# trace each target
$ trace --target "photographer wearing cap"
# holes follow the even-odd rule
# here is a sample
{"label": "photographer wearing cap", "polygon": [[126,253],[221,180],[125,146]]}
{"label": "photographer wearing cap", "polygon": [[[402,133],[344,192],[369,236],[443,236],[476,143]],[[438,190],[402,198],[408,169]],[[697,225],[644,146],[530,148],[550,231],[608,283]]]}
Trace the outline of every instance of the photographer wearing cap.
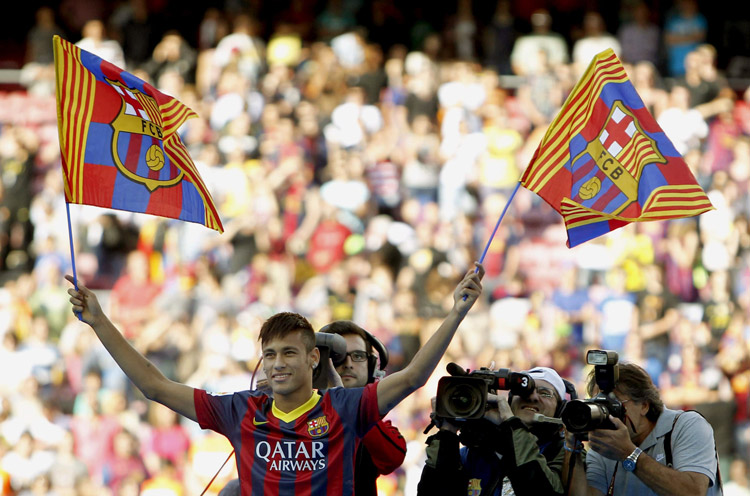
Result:
{"label": "photographer wearing cap", "polygon": [[[707,495],[722,494],[721,482],[712,426],[696,411],[676,411],[665,408],[658,390],[645,370],[633,363],[620,363],[619,376],[613,391],[622,408],[620,415],[609,415],[613,428],[599,428],[590,431],[588,435],[590,444],[586,462],[586,473],[589,495],[648,495],[652,494]],[[594,396],[599,389],[592,370],[587,385],[588,396]]]}
{"label": "photographer wearing cap", "polygon": [[[565,495],[570,466],[574,479],[583,480],[584,454],[581,444],[569,439],[573,444],[568,446],[564,437],[564,428],[559,418],[567,394],[575,398],[575,390],[571,384],[566,382],[551,368],[537,367],[524,373],[533,378],[534,388],[526,395],[510,394],[508,399],[489,393],[490,402],[482,419],[457,422],[435,416],[440,431],[427,439],[427,459],[418,487],[418,495],[461,495],[470,494],[478,496],[511,495]],[[582,484],[577,481],[576,488]]]}

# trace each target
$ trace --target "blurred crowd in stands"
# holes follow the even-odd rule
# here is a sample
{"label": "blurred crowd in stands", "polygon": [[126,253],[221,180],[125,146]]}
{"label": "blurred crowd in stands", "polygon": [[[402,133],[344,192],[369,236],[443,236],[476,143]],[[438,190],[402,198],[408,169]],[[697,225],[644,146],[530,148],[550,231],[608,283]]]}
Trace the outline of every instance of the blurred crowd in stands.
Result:
{"label": "blurred crowd in stands", "polygon": [[[198,224],[73,204],[70,208],[77,277],[98,293],[109,314],[129,340],[171,378],[216,392],[250,388],[260,355],[257,337],[262,321],[277,311],[292,310],[307,316],[316,329],[335,319],[352,319],[388,344],[391,372],[404,366],[451,307],[451,289],[480,255],[509,196],[549,125],[593,55],[610,47],[620,56],[639,94],[687,162],[716,209],[697,218],[632,224],[570,250],[560,216],[538,197],[522,187],[511,204],[485,256],[485,297],[472,309],[431,381],[388,415],[409,441],[405,464],[379,482],[383,495],[414,494],[424,460],[424,435],[437,382],[449,361],[471,369],[489,365],[521,371],[532,364],[551,366],[583,388],[586,349],[611,348],[648,369],[670,408],[698,408],[714,425],[725,480],[750,494],[746,472],[750,451],[750,90],[730,84],[707,37],[708,21],[693,0],[677,0],[664,12],[651,11],[646,3],[624,1],[619,26],[607,26],[598,11],[533,9],[502,0],[480,22],[470,0],[461,0],[441,27],[423,20],[435,15],[421,1],[405,13],[391,0],[289,0],[270,24],[259,22],[258,2],[229,1],[204,9],[196,33],[163,28],[164,2],[137,0],[116,3],[66,0],[55,7],[41,7],[27,39],[28,55],[20,74],[23,89],[0,92],[0,473],[4,485],[0,494],[67,495],[200,494],[232,450],[226,440],[139,396],[93,335],[71,312],[63,276],[72,272],[56,120],[52,37],[55,33],[148,81],[193,109],[199,117],[188,121],[180,133],[218,207],[226,231],[221,235]],[[236,473],[231,460],[206,494],[214,494]],[[572,27],[563,33],[552,28],[563,23]]]}

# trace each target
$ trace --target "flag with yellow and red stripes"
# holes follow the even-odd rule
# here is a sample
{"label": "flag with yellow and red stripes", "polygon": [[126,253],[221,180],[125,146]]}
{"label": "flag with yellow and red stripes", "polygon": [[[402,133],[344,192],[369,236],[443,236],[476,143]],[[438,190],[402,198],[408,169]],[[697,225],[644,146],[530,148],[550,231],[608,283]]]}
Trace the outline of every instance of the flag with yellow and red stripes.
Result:
{"label": "flag with yellow and red stripes", "polygon": [[223,233],[223,227],[212,198],[177,132],[186,120],[197,116],[194,112],[174,98],[159,91],[150,84],[55,35],[53,42],[55,58],[58,125],[66,199],[68,203],[83,204],[149,214],[202,224]]}
{"label": "flag with yellow and red stripes", "polygon": [[645,106],[629,79],[623,66],[612,50],[608,49],[595,56],[548,129],[521,179],[521,184],[537,194],[562,215],[568,232],[568,246],[572,247],[612,231],[629,223],[680,218],[698,215],[712,209],[712,205],[680,154]]}

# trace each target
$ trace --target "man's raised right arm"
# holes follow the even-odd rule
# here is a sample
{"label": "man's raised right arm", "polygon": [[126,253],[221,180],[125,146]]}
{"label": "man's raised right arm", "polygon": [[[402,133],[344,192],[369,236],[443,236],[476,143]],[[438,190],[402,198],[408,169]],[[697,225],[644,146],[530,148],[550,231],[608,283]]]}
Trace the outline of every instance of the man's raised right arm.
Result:
{"label": "man's raised right arm", "polygon": [[[73,311],[76,315],[80,314],[83,321],[90,325],[101,342],[122,370],[142,393],[149,399],[157,402],[192,420],[197,422],[197,417],[194,400],[194,389],[190,387],[171,380],[166,377],[147,359],[130,344],[104,313],[94,293],[79,283],[78,290],[69,287],[68,292]],[[65,275],[66,279],[70,282],[74,282],[71,276]]]}

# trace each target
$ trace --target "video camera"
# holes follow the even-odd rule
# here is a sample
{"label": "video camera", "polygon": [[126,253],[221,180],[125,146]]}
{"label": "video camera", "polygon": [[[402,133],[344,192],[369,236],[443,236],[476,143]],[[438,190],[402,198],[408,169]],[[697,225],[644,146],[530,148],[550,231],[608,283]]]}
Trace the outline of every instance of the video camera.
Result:
{"label": "video camera", "polygon": [[509,390],[511,394],[525,397],[531,394],[535,387],[535,381],[530,375],[520,372],[513,372],[508,369],[491,370],[485,367],[472,371],[465,370],[455,363],[449,363],[446,369],[452,375],[441,378],[438,383],[435,410],[435,415],[448,420],[459,421],[478,419],[482,418],[487,408],[487,394],[499,390]]}
{"label": "video camera", "polygon": [[320,352],[320,361],[318,367],[316,367],[313,373],[313,387],[317,389],[328,389],[328,378],[329,358],[331,359],[335,367],[339,366],[346,361],[346,341],[343,336],[334,333],[320,332],[316,332],[316,346]]}
{"label": "video camera", "polygon": [[615,425],[607,418],[611,415],[624,421],[624,415],[625,411],[623,405],[613,392],[616,387],[619,376],[618,361],[618,355],[616,351],[600,350],[588,350],[586,359],[588,364],[593,365],[596,383],[600,391],[594,398],[579,400],[578,399],[567,402],[561,414],[561,418],[568,431],[575,433],[588,432],[597,429],[615,429]]}

